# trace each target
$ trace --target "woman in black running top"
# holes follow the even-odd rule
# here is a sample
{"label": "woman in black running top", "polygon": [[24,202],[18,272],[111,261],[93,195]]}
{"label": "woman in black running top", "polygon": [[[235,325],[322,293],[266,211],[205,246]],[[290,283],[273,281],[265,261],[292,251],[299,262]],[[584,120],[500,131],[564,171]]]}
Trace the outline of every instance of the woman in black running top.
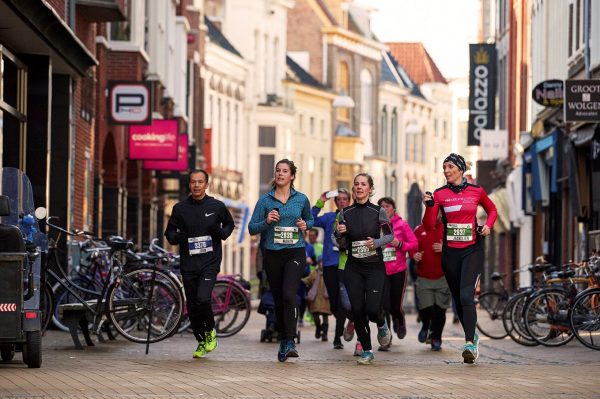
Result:
{"label": "woman in black running top", "polygon": [[390,221],[385,210],[369,201],[373,191],[373,180],[371,176],[365,173],[360,173],[354,179],[353,187],[354,203],[340,211],[339,221],[335,234],[339,247],[347,249],[348,257],[345,268],[345,284],[351,304],[357,336],[362,345],[363,351],[358,361],[359,364],[371,364],[374,359],[370,336],[369,320],[377,324],[378,328],[378,340],[380,345],[387,346],[391,339],[391,334],[385,319],[383,311],[383,295],[386,272],[382,250],[385,245],[393,240],[393,233]]}
{"label": "woman in black running top", "polygon": [[[457,307],[457,312],[465,333],[465,342],[462,355],[465,363],[473,363],[479,356],[478,346],[479,338],[475,332],[476,322],[476,313],[474,295],[484,261],[482,237],[489,235],[497,216],[496,207],[481,186],[467,183],[464,173],[470,167],[460,155],[452,153],[444,160],[443,169],[448,184],[437,189],[433,194],[427,193],[422,196],[426,207],[423,224],[426,230],[434,230],[438,213],[441,209],[444,230],[442,252],[442,268]],[[478,226],[476,217],[477,209],[480,204],[487,213],[487,222],[482,226]]]}

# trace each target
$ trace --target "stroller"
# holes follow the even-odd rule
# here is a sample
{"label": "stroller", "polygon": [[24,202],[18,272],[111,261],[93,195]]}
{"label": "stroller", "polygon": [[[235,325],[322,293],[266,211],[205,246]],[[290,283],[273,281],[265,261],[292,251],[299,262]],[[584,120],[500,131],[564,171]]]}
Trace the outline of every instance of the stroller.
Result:
{"label": "stroller", "polygon": [[[261,330],[260,337],[260,342],[277,342],[279,339],[279,332],[277,331],[276,324],[275,308],[274,299],[271,290],[270,290],[265,270],[262,270],[257,273],[260,281],[259,292],[260,302],[257,311],[261,314],[265,315],[266,320],[266,324],[265,328]],[[296,337],[296,342],[300,344],[301,334],[300,330],[297,330]],[[299,302],[299,298],[297,296],[297,302]]]}

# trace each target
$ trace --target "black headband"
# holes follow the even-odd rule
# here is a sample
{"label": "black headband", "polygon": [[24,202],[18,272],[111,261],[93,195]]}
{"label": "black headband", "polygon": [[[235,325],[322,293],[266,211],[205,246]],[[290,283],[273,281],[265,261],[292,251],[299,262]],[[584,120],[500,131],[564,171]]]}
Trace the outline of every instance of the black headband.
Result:
{"label": "black headband", "polygon": [[444,163],[448,162],[452,162],[454,164],[464,173],[466,170],[466,164],[464,158],[460,155],[453,153],[452,153],[446,157],[444,161]]}

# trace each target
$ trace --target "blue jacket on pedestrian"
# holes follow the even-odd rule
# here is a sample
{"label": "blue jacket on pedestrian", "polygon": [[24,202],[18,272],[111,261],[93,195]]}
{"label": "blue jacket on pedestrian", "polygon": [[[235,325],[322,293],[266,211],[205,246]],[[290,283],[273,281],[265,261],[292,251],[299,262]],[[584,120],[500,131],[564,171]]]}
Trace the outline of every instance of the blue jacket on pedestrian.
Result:
{"label": "blue jacket on pedestrian", "polygon": [[[265,249],[270,250],[279,250],[291,248],[305,248],[305,241],[302,232],[298,230],[294,231],[289,228],[295,228],[297,220],[301,219],[305,221],[308,229],[313,228],[314,220],[310,208],[310,204],[308,198],[303,193],[299,192],[292,188],[287,202],[284,204],[275,197],[275,188],[263,195],[258,201],[255,207],[250,221],[248,226],[249,234],[254,235],[260,233],[264,238]],[[266,221],[268,213],[276,208],[279,210],[280,220],[269,225]]]}
{"label": "blue jacket on pedestrian", "polygon": [[339,250],[332,240],[332,236],[337,215],[337,212],[325,212],[322,216],[318,216],[324,206],[324,202],[319,199],[314,207],[312,207],[312,214],[314,218],[314,226],[319,227],[324,229],[324,235],[322,259],[323,267],[328,267],[333,266],[338,267],[339,261]]}

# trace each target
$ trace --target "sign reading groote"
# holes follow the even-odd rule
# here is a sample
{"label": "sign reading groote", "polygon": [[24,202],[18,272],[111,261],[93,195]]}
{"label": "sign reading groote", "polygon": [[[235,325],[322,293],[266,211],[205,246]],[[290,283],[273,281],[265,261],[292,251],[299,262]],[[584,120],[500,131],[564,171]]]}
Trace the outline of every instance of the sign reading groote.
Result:
{"label": "sign reading groote", "polygon": [[600,122],[600,80],[565,80],[565,87],[564,118],[565,122]]}
{"label": "sign reading groote", "polygon": [[138,126],[134,125],[129,127],[129,159],[142,160],[153,160],[176,161],[178,158],[178,120],[154,120],[151,126]]}
{"label": "sign reading groote", "polygon": [[470,67],[469,90],[469,110],[468,133],[468,145],[480,145],[480,137],[482,129],[494,129],[495,125],[496,61],[496,48],[494,44],[470,44]]}
{"label": "sign reading groote", "polygon": [[151,89],[150,82],[121,82],[111,81],[108,83],[109,99],[109,123],[113,124],[132,125],[136,124],[143,125],[149,125],[152,123],[151,110]]}

